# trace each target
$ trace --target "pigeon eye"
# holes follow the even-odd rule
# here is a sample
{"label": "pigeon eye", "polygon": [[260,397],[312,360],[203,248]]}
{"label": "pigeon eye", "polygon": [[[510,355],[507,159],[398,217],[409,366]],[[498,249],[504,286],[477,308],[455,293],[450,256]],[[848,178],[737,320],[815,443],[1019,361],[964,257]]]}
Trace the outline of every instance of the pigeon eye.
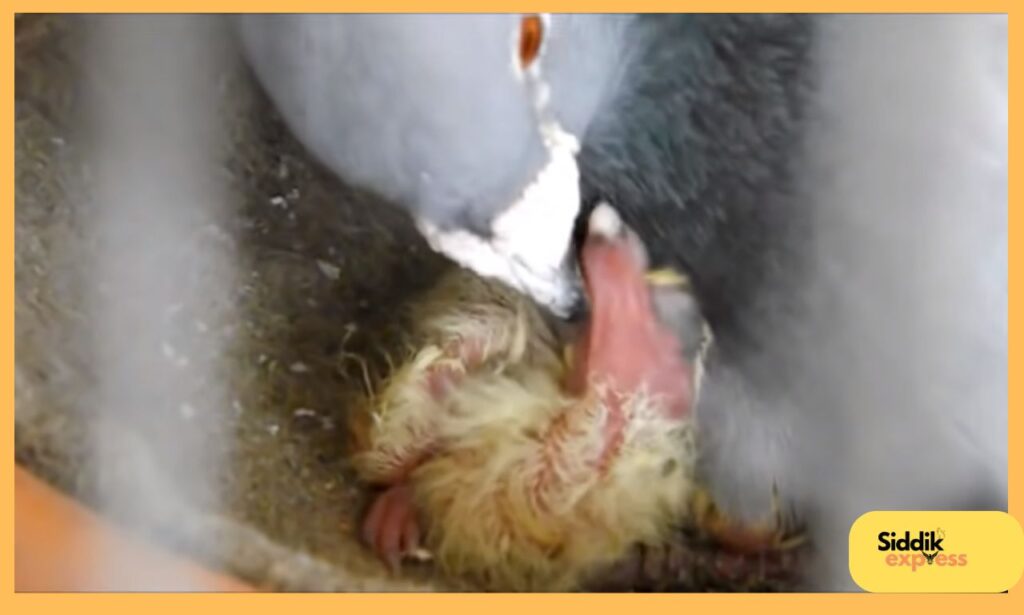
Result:
{"label": "pigeon eye", "polygon": [[520,29],[519,54],[521,66],[524,70],[529,67],[538,55],[543,39],[544,34],[543,29],[543,24],[540,17],[535,15],[522,17]]}

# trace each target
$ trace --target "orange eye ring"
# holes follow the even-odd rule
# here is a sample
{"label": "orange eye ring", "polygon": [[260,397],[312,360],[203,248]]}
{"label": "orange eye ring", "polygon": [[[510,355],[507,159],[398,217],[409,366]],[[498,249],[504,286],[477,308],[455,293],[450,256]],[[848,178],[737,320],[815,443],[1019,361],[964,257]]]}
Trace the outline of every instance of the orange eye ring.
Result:
{"label": "orange eye ring", "polygon": [[544,31],[543,23],[540,17],[536,15],[522,17],[520,29],[519,54],[521,66],[524,70],[531,65],[538,55],[543,41]]}

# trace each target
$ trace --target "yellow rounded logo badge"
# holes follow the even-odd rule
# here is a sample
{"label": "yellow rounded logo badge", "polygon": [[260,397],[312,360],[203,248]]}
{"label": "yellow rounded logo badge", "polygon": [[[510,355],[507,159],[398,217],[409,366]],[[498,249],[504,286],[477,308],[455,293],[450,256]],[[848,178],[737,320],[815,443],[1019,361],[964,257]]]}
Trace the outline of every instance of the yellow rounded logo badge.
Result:
{"label": "yellow rounded logo badge", "polygon": [[850,571],[853,579],[863,589],[870,592],[907,593],[996,593],[1006,591],[1016,583],[1024,571],[1024,532],[1017,520],[1003,512],[981,511],[874,511],[862,515],[852,526],[849,538]]}

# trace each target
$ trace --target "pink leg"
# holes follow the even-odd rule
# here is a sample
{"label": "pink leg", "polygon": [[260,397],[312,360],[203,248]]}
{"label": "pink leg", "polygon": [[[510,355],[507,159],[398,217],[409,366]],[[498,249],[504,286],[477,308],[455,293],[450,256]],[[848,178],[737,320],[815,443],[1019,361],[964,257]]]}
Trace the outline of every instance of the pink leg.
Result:
{"label": "pink leg", "polygon": [[413,502],[411,486],[401,483],[390,487],[378,495],[372,505],[363,525],[363,539],[396,573],[399,569],[403,556],[418,548],[420,533]]}

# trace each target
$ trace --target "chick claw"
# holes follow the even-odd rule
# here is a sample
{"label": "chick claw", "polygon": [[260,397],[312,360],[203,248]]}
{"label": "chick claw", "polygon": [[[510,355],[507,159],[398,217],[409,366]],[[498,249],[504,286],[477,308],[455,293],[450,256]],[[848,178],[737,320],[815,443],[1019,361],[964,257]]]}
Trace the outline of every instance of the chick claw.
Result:
{"label": "chick claw", "polygon": [[413,499],[412,489],[409,485],[402,483],[390,487],[378,495],[372,505],[363,525],[363,539],[390,568],[395,573],[399,572],[402,559],[419,551],[420,531]]}

